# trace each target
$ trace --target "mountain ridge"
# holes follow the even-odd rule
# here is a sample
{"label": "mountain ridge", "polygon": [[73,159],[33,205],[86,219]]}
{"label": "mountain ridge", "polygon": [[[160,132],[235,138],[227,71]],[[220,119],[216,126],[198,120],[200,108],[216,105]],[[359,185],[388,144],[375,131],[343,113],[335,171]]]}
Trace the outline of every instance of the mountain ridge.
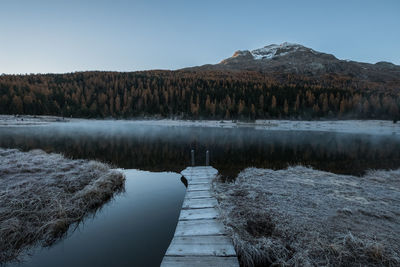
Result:
{"label": "mountain ridge", "polygon": [[210,70],[229,71],[254,71],[272,74],[276,73],[285,74],[298,74],[313,78],[317,78],[329,74],[333,74],[347,76],[362,81],[382,83],[400,83],[400,66],[394,64],[390,62],[381,61],[374,64],[349,60],[342,60],[335,57],[334,55],[317,51],[299,44],[285,42],[279,45],[273,44],[252,50],[237,50],[231,57],[224,59],[216,64],[208,64],[200,66],[185,68],[181,70],[198,71]]}

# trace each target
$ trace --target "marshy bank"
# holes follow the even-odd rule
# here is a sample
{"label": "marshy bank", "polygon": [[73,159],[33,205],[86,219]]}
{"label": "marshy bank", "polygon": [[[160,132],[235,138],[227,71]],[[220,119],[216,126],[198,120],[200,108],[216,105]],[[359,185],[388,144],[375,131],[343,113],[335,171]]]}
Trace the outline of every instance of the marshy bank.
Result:
{"label": "marshy bank", "polygon": [[242,266],[266,266],[270,265],[305,266],[400,266],[400,170],[388,171],[369,171],[362,177],[335,174],[298,166],[276,171],[265,169],[248,168],[241,172],[235,182],[229,183],[216,182],[214,187],[218,198],[223,221],[227,225],[234,242]]}
{"label": "marshy bank", "polygon": [[78,223],[88,214],[95,211],[104,203],[114,196],[114,194],[123,190],[125,177],[122,173],[112,169],[107,165],[99,162],[86,160],[73,160],[66,158],[59,154],[48,154],[40,150],[24,152],[14,149],[0,149],[0,264],[17,258],[29,248],[37,245],[48,246],[55,242],[66,233],[70,225]]}

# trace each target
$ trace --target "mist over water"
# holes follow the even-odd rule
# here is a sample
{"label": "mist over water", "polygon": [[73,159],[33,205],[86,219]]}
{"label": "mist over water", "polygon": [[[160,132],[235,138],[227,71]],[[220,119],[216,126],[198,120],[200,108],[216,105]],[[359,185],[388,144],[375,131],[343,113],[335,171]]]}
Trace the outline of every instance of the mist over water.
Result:
{"label": "mist over water", "polygon": [[[53,123],[45,125],[0,127],[0,147],[9,148],[17,148],[23,150],[40,149],[50,152],[62,153],[69,157],[77,159],[94,159],[109,163],[119,168],[144,170],[149,172],[127,170],[126,193],[119,195],[91,219],[86,219],[80,231],[74,231],[59,243],[47,249],[38,249],[21,264],[13,264],[9,266],[53,266],[65,261],[64,266],[85,266],[89,265],[107,266],[118,261],[118,266],[129,266],[132,262],[141,263],[145,262],[152,266],[158,266],[171,239],[184,195],[185,188],[179,179],[180,175],[169,173],[153,173],[161,171],[179,172],[191,164],[190,153],[191,149],[195,149],[196,165],[204,165],[206,149],[210,151],[210,163],[227,179],[234,179],[240,171],[248,167],[282,169],[288,166],[301,164],[318,169],[340,174],[363,175],[368,169],[396,169],[400,167],[400,138],[396,135],[376,135],[307,131],[272,131],[246,127],[231,128],[183,126],[160,126],[132,121],[85,121],[81,122]],[[116,247],[119,254],[112,258],[107,251],[114,251]]]}
{"label": "mist over water", "polygon": [[24,150],[42,149],[48,152],[62,153],[72,158],[96,159],[123,168],[130,168],[152,171],[173,171],[178,172],[190,165],[190,150],[194,148],[196,157],[196,165],[205,165],[205,151],[210,150],[211,164],[219,170],[225,177],[235,177],[240,170],[251,166],[263,168],[280,169],[285,168],[289,165],[304,165],[323,170],[341,174],[363,175],[368,169],[397,169],[400,165],[400,138],[395,135],[376,135],[307,131],[278,131],[258,130],[254,128],[227,128],[184,126],[167,126],[145,125],[139,123],[124,121],[88,121],[84,122],[58,123],[41,126],[19,127],[2,127],[0,133],[0,147],[17,148]]}

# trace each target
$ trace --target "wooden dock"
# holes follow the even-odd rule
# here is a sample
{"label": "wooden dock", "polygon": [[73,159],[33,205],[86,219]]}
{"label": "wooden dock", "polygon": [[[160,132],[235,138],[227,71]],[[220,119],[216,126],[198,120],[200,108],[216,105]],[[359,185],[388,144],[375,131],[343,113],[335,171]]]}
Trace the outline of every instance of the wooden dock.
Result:
{"label": "wooden dock", "polygon": [[180,173],[186,178],[188,185],[186,194],[174,236],[166,253],[161,264],[162,267],[173,266],[239,266],[238,259],[230,238],[226,236],[224,225],[218,219],[219,214],[216,208],[217,202],[211,193],[211,184],[218,171],[212,167],[208,166],[202,167],[189,167]]}

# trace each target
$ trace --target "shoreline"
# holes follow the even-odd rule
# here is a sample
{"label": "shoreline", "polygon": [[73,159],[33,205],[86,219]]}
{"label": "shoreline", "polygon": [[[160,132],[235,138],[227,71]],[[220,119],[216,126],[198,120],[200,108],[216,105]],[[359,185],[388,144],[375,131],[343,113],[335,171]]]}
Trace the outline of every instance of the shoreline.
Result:
{"label": "shoreline", "polygon": [[19,127],[63,124],[89,122],[92,123],[115,123],[132,124],[150,126],[194,127],[233,128],[252,128],[256,130],[279,131],[312,131],[361,134],[384,135],[400,135],[400,123],[394,123],[388,120],[315,120],[311,121],[293,120],[256,120],[253,122],[245,122],[234,120],[191,120],[159,119],[153,118],[145,119],[141,118],[129,119],[111,119],[113,118],[99,119],[67,118],[52,116],[43,116],[23,115],[19,116],[9,115],[0,115],[0,127]]}

